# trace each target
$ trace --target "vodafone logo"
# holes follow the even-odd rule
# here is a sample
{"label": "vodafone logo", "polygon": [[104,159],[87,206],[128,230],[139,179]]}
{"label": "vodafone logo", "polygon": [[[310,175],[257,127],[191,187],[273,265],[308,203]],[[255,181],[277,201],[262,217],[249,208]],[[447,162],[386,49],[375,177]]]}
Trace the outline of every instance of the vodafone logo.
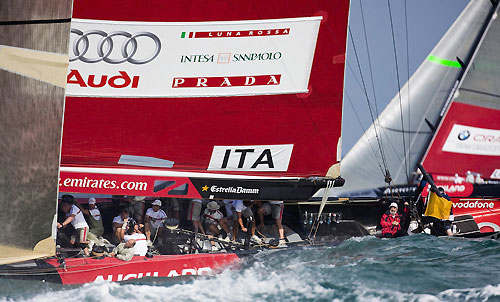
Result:
{"label": "vodafone logo", "polygon": [[493,202],[471,201],[467,201],[463,202],[459,202],[453,203],[453,208],[457,208],[482,209],[480,208],[489,209],[494,209],[494,204]]}

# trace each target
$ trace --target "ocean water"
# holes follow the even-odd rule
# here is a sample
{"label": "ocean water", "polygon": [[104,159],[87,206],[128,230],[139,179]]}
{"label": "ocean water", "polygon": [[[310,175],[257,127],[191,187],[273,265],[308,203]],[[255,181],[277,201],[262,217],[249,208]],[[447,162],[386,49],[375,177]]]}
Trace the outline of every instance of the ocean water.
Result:
{"label": "ocean water", "polygon": [[199,302],[228,301],[365,301],[500,301],[500,241],[490,240],[475,240],[455,238],[440,238],[424,235],[416,235],[410,237],[394,239],[380,239],[372,237],[354,238],[332,247],[310,248],[282,251],[267,251],[245,260],[239,269],[229,269],[215,276],[184,279],[138,280],[131,283],[98,283],[71,287],[35,282],[0,280],[0,301],[98,301],[102,302],[127,301],[195,301]]}

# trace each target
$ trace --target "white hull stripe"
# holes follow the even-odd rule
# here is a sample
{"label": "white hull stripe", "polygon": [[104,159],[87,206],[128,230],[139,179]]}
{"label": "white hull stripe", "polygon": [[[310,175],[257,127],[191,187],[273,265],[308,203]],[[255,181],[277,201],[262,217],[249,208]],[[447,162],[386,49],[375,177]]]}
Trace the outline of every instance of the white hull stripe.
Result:
{"label": "white hull stripe", "polygon": [[110,168],[99,168],[77,167],[60,167],[61,172],[87,173],[102,174],[136,175],[141,176],[175,177],[184,177],[207,178],[219,178],[242,179],[300,179],[297,177],[280,177],[262,176],[240,175],[219,174],[213,173],[186,172],[174,171],[149,170],[143,169],[132,169]]}

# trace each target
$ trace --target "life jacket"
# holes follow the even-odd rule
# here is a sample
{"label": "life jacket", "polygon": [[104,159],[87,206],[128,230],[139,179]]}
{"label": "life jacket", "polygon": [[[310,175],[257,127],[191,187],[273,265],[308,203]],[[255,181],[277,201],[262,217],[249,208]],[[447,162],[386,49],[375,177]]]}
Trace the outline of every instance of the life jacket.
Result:
{"label": "life jacket", "polygon": [[[391,216],[389,211],[388,211],[381,217],[382,235],[387,234],[389,234],[387,233],[394,235],[400,230],[401,230],[401,217],[398,213],[393,217]],[[391,224],[395,221],[400,222],[398,223],[400,224],[396,225]]]}

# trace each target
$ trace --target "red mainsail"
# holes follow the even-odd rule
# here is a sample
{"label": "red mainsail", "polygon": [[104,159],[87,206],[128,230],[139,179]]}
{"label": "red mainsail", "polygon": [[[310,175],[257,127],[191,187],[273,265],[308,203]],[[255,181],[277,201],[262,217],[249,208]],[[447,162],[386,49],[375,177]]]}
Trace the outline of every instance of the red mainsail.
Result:
{"label": "red mainsail", "polygon": [[[60,190],[66,192],[84,192],[157,196],[199,196],[205,186],[215,186],[205,182],[192,186],[192,178],[240,179],[299,179],[315,176],[324,177],[332,165],[338,163],[340,152],[344,69],[349,1],[219,1],[215,2],[174,0],[170,1],[114,1],[76,0],[74,4],[70,48],[70,59],[63,133]],[[243,185],[231,187],[219,185],[211,195],[259,188]],[[153,191],[160,184],[168,190]]]}

